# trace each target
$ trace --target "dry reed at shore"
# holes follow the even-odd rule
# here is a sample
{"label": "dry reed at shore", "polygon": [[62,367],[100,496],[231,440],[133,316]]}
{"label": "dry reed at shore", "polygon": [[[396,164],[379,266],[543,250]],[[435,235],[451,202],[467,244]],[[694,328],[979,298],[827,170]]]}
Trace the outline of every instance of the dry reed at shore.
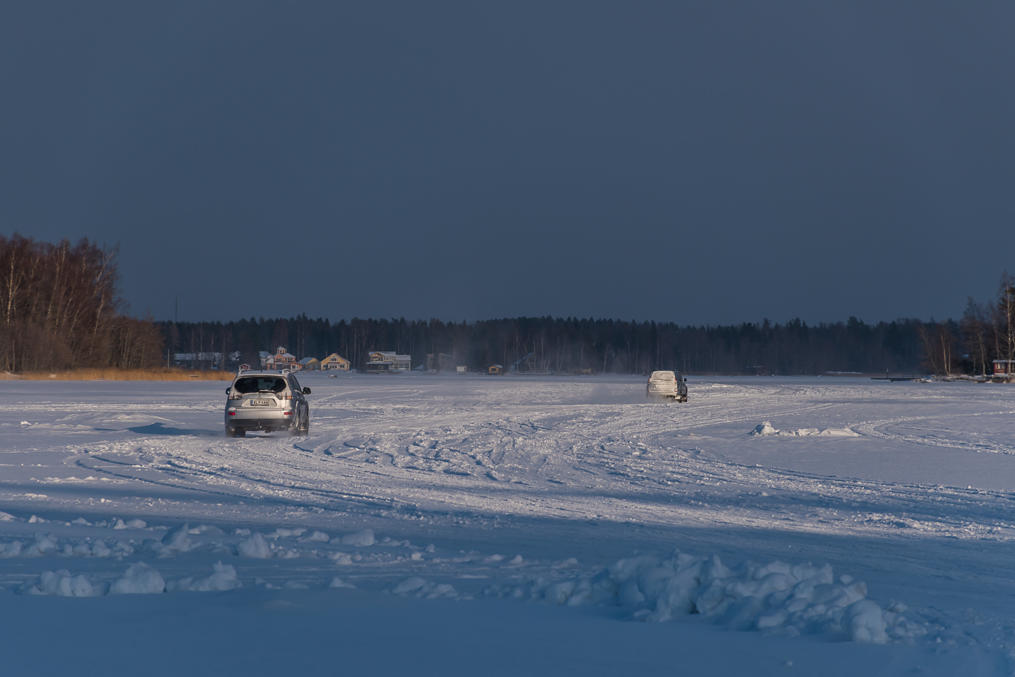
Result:
{"label": "dry reed at shore", "polygon": [[71,381],[94,380],[129,381],[177,381],[200,380],[215,380],[224,381],[231,380],[235,373],[230,371],[209,371],[162,368],[135,369],[99,368],[84,368],[64,371],[44,371],[26,372],[12,376],[25,380],[64,380]]}

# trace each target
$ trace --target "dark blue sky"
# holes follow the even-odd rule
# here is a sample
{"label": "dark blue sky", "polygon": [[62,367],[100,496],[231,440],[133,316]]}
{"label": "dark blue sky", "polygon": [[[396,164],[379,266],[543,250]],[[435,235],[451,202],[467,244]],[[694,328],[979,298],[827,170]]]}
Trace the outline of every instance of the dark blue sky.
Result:
{"label": "dark blue sky", "polygon": [[681,2],[202,2],[10,2],[0,18],[0,231],[49,240],[84,237],[120,247],[121,290],[132,312],[170,319],[178,297],[181,320],[293,315],[473,319],[525,315],[592,316],[699,324],[801,318],[809,322],[959,316],[968,297],[990,298],[1015,248],[1015,40],[1015,2]]}

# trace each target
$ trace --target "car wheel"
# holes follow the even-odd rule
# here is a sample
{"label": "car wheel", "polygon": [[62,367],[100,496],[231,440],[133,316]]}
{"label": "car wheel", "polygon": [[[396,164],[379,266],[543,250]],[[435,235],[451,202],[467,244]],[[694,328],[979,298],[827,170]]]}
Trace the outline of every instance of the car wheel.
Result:
{"label": "car wheel", "polygon": [[237,428],[230,426],[226,426],[226,433],[227,437],[245,437],[245,430]]}

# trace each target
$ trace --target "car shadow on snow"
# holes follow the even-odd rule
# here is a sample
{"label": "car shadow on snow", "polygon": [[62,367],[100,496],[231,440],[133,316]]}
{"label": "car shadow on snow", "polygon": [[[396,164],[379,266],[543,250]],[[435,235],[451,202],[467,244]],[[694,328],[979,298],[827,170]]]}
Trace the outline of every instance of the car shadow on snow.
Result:
{"label": "car shadow on snow", "polygon": [[145,435],[182,436],[193,436],[206,437],[211,436],[222,437],[222,430],[208,430],[179,428],[167,426],[160,422],[156,422],[148,425],[131,427],[128,430],[135,433]]}

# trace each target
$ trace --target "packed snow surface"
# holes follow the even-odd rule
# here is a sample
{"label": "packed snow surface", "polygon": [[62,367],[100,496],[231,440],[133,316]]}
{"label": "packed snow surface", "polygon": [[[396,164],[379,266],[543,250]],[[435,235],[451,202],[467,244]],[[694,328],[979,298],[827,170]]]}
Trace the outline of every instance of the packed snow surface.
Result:
{"label": "packed snow surface", "polygon": [[[639,378],[310,375],[311,434],[223,436],[224,383],[0,382],[0,641],[6,674],[134,674],[141,663],[146,674],[319,674],[368,669],[375,674],[857,674],[1012,674],[1015,669],[1015,388],[991,384],[874,382],[864,379],[689,378],[689,403],[647,401]],[[57,636],[63,652],[48,651]]]}

